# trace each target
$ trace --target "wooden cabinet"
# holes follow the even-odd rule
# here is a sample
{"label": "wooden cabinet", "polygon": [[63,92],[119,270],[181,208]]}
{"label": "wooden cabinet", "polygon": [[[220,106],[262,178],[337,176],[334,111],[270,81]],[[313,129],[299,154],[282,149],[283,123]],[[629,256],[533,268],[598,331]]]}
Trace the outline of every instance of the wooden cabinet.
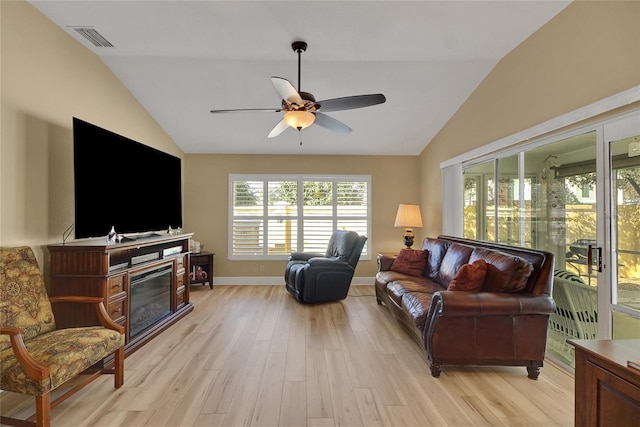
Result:
{"label": "wooden cabinet", "polygon": [[174,303],[173,310],[176,311],[182,309],[186,304],[188,300],[188,290],[186,285],[187,281],[186,274],[186,270],[185,266],[188,264],[185,261],[186,256],[180,256],[176,258],[176,282],[174,298]]}
{"label": "wooden cabinet", "polygon": [[[131,353],[194,309],[189,300],[188,278],[189,264],[189,240],[193,235],[188,233],[176,235],[157,235],[117,244],[107,244],[103,239],[87,240],[48,246],[50,257],[50,295],[55,296],[80,295],[102,297],[107,311],[113,320],[125,327],[126,337],[125,354]],[[75,305],[56,304],[56,321],[60,327],[70,327],[99,324],[94,308]]]}
{"label": "wooden cabinet", "polygon": [[120,274],[113,276],[107,278],[107,296],[105,299],[105,305],[110,316],[115,322],[125,326],[126,322],[127,297],[127,293],[125,290],[125,274]]}
{"label": "wooden cabinet", "polygon": [[607,426],[626,427],[637,426],[640,419],[640,370],[627,366],[628,360],[640,360],[640,340],[568,340],[575,348],[575,426]]}
{"label": "wooden cabinet", "polygon": [[191,269],[189,283],[194,284],[200,283],[204,284],[208,282],[211,290],[213,287],[213,279],[214,259],[215,253],[205,251],[198,253],[192,253],[190,263]]}

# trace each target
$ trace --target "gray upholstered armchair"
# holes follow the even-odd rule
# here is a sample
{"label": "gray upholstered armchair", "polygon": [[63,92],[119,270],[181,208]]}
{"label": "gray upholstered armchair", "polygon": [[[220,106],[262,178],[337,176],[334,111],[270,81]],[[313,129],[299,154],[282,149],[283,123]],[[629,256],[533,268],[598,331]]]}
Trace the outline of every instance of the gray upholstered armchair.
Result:
{"label": "gray upholstered armchair", "polygon": [[299,301],[303,303],[315,303],[339,300],[346,298],[354,273],[367,237],[359,236],[356,232],[337,230],[332,234],[325,254],[300,252],[292,253],[285,271],[285,282],[287,290]]}

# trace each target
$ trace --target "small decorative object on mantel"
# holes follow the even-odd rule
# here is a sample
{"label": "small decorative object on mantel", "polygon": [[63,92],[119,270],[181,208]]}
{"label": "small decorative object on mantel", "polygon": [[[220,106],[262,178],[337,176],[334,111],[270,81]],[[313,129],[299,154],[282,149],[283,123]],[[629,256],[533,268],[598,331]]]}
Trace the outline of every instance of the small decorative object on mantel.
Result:
{"label": "small decorative object on mantel", "polygon": [[115,244],[117,238],[117,234],[115,230],[115,226],[112,226],[111,229],[106,237],[106,240],[108,244]]}
{"label": "small decorative object on mantel", "polygon": [[200,253],[204,245],[201,244],[201,242],[193,240],[191,240],[190,243],[190,247],[192,252],[195,253]]}
{"label": "small decorative object on mantel", "polygon": [[423,226],[420,209],[419,205],[407,204],[400,204],[398,208],[397,214],[394,225],[396,227],[405,227],[404,241],[406,249],[410,249],[414,242],[413,227],[421,227]]}
{"label": "small decorative object on mantel", "polygon": [[174,229],[170,226],[169,227],[167,231],[167,234],[172,235],[177,235],[182,234],[182,230],[181,227]]}

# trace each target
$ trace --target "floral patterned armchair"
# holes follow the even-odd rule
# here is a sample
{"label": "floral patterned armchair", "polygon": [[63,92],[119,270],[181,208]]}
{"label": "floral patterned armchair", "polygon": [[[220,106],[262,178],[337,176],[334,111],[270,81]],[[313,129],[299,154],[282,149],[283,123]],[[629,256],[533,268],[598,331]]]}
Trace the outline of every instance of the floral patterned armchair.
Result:
{"label": "floral patterned armchair", "polygon": [[[101,298],[91,297],[47,297],[44,281],[33,252],[29,247],[4,248],[0,249],[0,389],[35,396],[36,404],[36,413],[26,421],[0,415],[0,424],[50,426],[51,407],[71,396],[79,389],[104,373],[114,374],[116,388],[122,387],[124,377],[124,328],[110,320]],[[101,325],[63,329],[57,329],[51,304],[58,302],[92,304],[96,307]],[[50,392],[111,354],[114,354],[114,368],[94,371],[82,385],[73,388],[52,401]]]}

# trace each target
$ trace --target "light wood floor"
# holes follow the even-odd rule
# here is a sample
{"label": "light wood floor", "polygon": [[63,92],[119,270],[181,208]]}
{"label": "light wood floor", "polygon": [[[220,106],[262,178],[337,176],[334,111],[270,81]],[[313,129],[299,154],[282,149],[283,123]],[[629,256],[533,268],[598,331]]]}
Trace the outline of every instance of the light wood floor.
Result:
{"label": "light wood floor", "polygon": [[[431,378],[424,353],[393,320],[387,308],[376,304],[373,286],[353,286],[347,299],[341,302],[311,306],[299,305],[281,286],[270,286],[194,286],[190,289],[195,308],[193,312],[125,360],[125,385],[115,391],[112,376],[103,376],[52,411],[53,426],[394,426],[573,426],[573,376],[549,362],[545,363],[538,381],[529,380],[523,367],[445,368],[439,379]],[[3,393],[0,397],[1,410],[8,415],[21,412],[28,416],[32,400],[12,393]]]}

